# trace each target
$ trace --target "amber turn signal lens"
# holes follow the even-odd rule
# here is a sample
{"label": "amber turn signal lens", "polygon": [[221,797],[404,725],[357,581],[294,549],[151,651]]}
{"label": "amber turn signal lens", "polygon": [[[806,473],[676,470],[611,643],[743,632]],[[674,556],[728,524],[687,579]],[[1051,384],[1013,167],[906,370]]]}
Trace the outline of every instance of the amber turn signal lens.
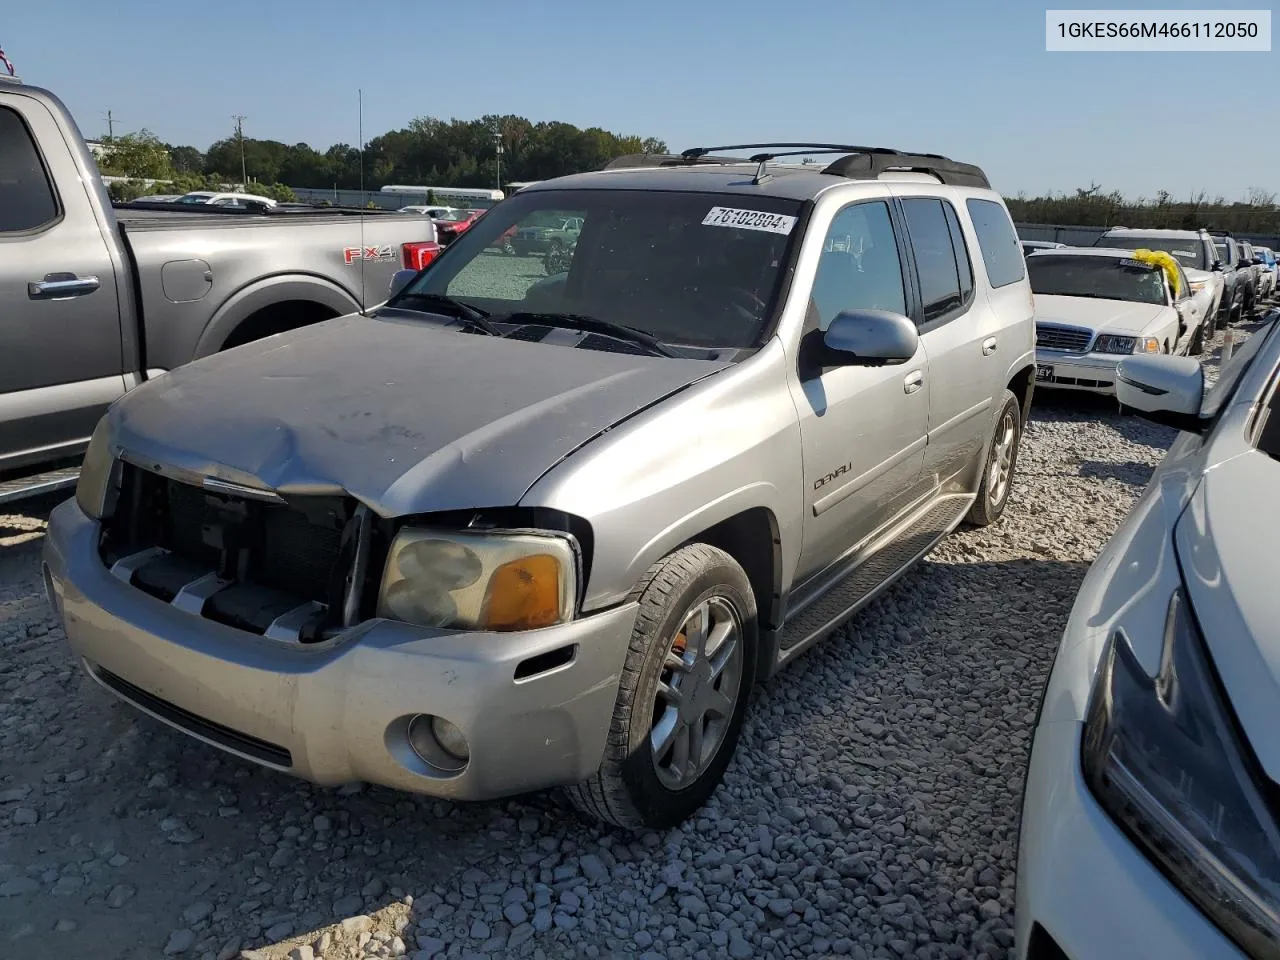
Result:
{"label": "amber turn signal lens", "polygon": [[561,597],[560,566],[557,558],[548,554],[534,554],[504,563],[494,571],[486,591],[481,620],[484,628],[496,630],[515,630],[539,628],[557,623],[561,617]]}

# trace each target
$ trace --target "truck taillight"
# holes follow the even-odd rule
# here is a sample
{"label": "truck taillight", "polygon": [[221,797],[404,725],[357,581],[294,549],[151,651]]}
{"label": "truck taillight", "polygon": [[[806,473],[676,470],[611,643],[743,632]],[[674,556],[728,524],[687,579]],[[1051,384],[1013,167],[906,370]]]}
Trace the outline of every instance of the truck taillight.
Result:
{"label": "truck taillight", "polygon": [[428,241],[426,242],[408,242],[402,244],[402,254],[404,267],[408,269],[421,270],[431,263],[439,254],[443,248],[437,243]]}

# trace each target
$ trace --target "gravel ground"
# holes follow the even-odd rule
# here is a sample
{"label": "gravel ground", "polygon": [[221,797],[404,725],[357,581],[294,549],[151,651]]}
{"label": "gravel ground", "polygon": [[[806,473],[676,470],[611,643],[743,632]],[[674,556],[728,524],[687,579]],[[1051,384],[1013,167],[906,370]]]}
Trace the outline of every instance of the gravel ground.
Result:
{"label": "gravel ground", "polygon": [[613,957],[1004,957],[1010,954],[1019,796],[1037,698],[1079,580],[1160,460],[1174,432],[1114,413],[1112,403],[1042,397],[1033,413],[1007,518],[990,529],[958,533],[841,631],[760,690],[726,781],[702,815],[674,832],[630,836],[580,822],[553,795],[463,807],[361,786],[322,790],[205,748],[117,702],[78,670],[44,603],[37,563],[49,502],[31,502],[0,525],[0,955],[81,958],[252,958]]}

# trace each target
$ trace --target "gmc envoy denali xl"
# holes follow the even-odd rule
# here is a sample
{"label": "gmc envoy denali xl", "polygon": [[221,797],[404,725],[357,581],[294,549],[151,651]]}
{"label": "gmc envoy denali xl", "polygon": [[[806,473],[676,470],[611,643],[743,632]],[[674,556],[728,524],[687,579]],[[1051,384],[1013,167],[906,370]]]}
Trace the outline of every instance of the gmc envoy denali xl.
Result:
{"label": "gmc envoy denali xl", "polygon": [[[986,525],[1005,510],[1034,382],[1033,300],[1009,212],[979,168],[934,155],[825,144],[751,144],[616,159],[604,170],[542,182],[499,204],[418,275],[397,275],[385,305],[208,356],[130,392],[113,405],[94,433],[75,497],[53,512],[45,554],[46,586],[73,648],[98,682],[137,707],[218,748],[321,784],[361,780],[456,800],[479,800],[561,785],[587,814],[627,827],[670,825],[691,815],[717,786],[734,752],[751,688],[840,624],[964,521]],[[562,272],[536,275],[489,249],[507,229],[577,217],[583,228]],[[772,160],[815,152],[836,156],[825,167]]]}

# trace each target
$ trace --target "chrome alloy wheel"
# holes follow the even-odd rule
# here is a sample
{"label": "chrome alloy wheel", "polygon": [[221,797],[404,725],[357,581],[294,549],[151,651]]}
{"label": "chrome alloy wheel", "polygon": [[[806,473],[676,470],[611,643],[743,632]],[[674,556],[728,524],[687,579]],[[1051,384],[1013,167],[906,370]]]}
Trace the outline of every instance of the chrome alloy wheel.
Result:
{"label": "chrome alloy wheel", "polygon": [[661,783],[671,791],[690,787],[712,763],[730,725],[740,693],[743,664],[743,639],[740,618],[733,606],[723,597],[712,596],[699,602],[685,614],[665,656],[657,688],[650,739],[654,769]]}
{"label": "chrome alloy wheel", "polygon": [[993,506],[999,506],[1007,495],[1013,470],[1013,458],[1017,432],[1014,411],[1006,410],[1002,416],[994,436],[990,465],[987,480],[987,491],[988,502]]}

